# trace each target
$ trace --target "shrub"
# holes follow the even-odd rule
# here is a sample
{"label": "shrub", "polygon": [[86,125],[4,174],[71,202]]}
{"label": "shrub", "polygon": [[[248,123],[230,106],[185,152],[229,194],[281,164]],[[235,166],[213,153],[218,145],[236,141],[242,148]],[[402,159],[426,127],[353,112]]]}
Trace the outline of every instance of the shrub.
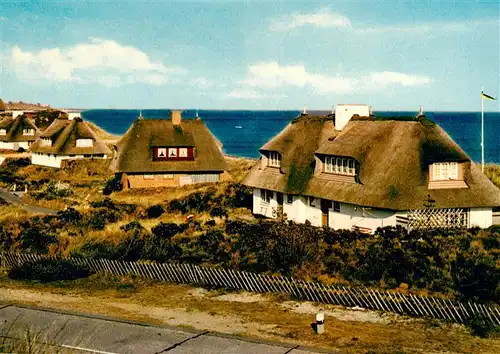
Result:
{"label": "shrub", "polygon": [[164,210],[163,206],[158,204],[159,205],[154,205],[150,207],[146,210],[147,216],[149,218],[157,218],[161,216],[164,212]]}
{"label": "shrub", "polygon": [[19,245],[22,250],[31,251],[29,252],[47,253],[50,244],[54,244],[58,242],[57,238],[53,235],[48,233],[43,229],[36,225],[31,225],[21,231],[19,238]]}
{"label": "shrub", "polygon": [[111,209],[103,208],[98,208],[93,211],[90,215],[87,215],[87,223],[90,228],[94,230],[103,230],[107,223],[112,223],[118,221],[119,217],[119,213]]}
{"label": "shrub", "polygon": [[487,338],[493,335],[500,333],[500,326],[496,326],[492,324],[486,316],[482,315],[476,315],[467,320],[467,326],[470,330],[472,335],[478,336],[482,338]]}
{"label": "shrub", "polygon": [[65,210],[63,210],[58,212],[57,215],[60,221],[66,224],[71,224],[76,225],[82,218],[82,214],[73,208],[69,208]]}
{"label": "shrub", "polygon": [[96,201],[91,202],[90,205],[91,207],[96,208],[106,208],[114,210],[117,210],[117,208],[114,202],[109,198],[104,198],[104,199]]}
{"label": "shrub", "polygon": [[223,206],[217,205],[219,206],[214,206],[210,211],[210,216],[213,217],[218,217],[220,218],[225,217],[226,219],[228,218],[228,214],[226,210]]}
{"label": "shrub", "polygon": [[187,226],[188,225],[184,224],[180,226],[174,223],[165,223],[161,222],[161,223],[152,228],[151,230],[154,236],[158,238],[165,239],[169,239],[178,234],[186,230]]}
{"label": "shrub", "polygon": [[109,195],[115,192],[121,191],[123,187],[122,182],[122,175],[121,173],[117,173],[112,177],[108,178],[108,179],[103,190],[103,194],[105,195]]}
{"label": "shrub", "polygon": [[86,267],[75,264],[67,260],[59,259],[43,259],[37,261],[25,263],[18,267],[11,268],[8,273],[9,278],[23,280],[36,280],[42,282],[48,282],[62,280],[70,280],[87,277],[93,273]]}

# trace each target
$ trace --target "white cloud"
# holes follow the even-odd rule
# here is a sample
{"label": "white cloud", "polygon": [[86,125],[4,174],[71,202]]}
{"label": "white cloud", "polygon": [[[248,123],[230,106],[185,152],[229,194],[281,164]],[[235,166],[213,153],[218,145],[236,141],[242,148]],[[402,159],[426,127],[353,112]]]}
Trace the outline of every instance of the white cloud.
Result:
{"label": "white cloud", "polygon": [[376,85],[386,86],[393,84],[405,86],[414,86],[426,84],[430,83],[432,81],[429,77],[417,75],[413,75],[402,73],[385,71],[383,72],[374,72],[369,75],[366,79],[372,83]]}
{"label": "white cloud", "polygon": [[250,99],[254,99],[263,98],[266,96],[265,95],[251,89],[235,89],[228,94],[227,97],[231,98]]}
{"label": "white cloud", "polygon": [[233,92],[231,97],[238,98],[259,98],[260,91],[281,88],[279,87],[289,86],[309,89],[320,95],[324,95],[334,93],[348,93],[361,90],[374,90],[391,85],[410,86],[414,86],[427,84],[432,81],[430,77],[419,75],[387,71],[379,72],[374,72],[364,75],[345,77],[338,74],[334,76],[315,73],[309,73],[303,65],[289,65],[283,66],[276,62],[272,61],[270,62],[262,62],[249,66],[247,77],[240,81],[241,88]]}
{"label": "white cloud", "polygon": [[111,87],[140,82],[155,85],[162,85],[168,81],[168,75],[175,73],[182,73],[183,69],[166,67],[163,63],[152,61],[147,54],[134,47],[122,45],[114,41],[94,38],[88,43],[78,44],[72,47],[60,49],[60,48],[43,49],[37,52],[24,51],[17,46],[12,48],[9,60],[9,65],[19,78],[31,81],[62,81],[82,83],[96,83]]}
{"label": "white cloud", "polygon": [[210,80],[205,77],[199,77],[192,79],[190,82],[191,85],[200,89],[207,89],[212,87],[215,85]]}
{"label": "white cloud", "polygon": [[330,8],[322,8],[310,13],[296,13],[284,18],[272,20],[269,29],[272,31],[284,31],[296,28],[307,26],[307,25],[322,28],[346,28],[351,27],[351,23],[349,19],[343,15],[332,11]]}

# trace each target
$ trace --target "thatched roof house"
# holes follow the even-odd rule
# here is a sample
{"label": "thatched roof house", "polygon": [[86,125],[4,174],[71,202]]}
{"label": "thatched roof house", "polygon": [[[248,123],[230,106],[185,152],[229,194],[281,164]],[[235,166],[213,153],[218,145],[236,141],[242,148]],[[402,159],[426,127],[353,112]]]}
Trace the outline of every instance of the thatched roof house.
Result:
{"label": "thatched roof house", "polygon": [[[396,213],[400,220],[407,221],[408,211],[432,208],[436,210],[448,209],[477,210],[488,209],[491,225],[491,207],[500,206],[500,192],[443,129],[431,121],[423,119],[409,121],[381,120],[369,117],[350,119],[342,130],[335,130],[335,114],[322,116],[302,115],[289,124],[286,128],[261,148],[262,159],[246,177],[243,183],[255,189],[255,200],[260,205],[254,206],[254,212],[269,214],[270,194],[276,194],[276,209],[280,204],[289,211],[286,217],[302,221],[308,220],[318,225],[325,224],[338,228],[358,226],[373,229],[378,226],[396,223]],[[308,210],[301,212],[292,209],[283,202],[284,197],[289,201],[301,197],[305,198],[308,208],[314,206],[319,210],[313,218],[315,222],[307,218]],[[343,208],[348,219],[332,213],[334,209],[339,214]],[[467,215],[469,224],[473,215]],[[360,214],[353,211],[365,210]]]}
{"label": "thatched roof house", "polygon": [[42,165],[60,168],[62,160],[74,159],[95,158],[101,159],[106,158],[112,153],[105,144],[79,116],[71,119],[61,118],[55,119],[49,127],[44,132],[40,134],[40,138],[32,145],[32,163]]}
{"label": "thatched roof house", "polygon": [[222,153],[222,147],[220,143],[212,134],[201,119],[181,119],[181,111],[173,111],[171,119],[145,119],[141,117],[136,120],[116,146],[117,153],[111,167],[118,173],[123,173],[123,182],[125,188],[173,186],[202,182],[216,182],[225,177],[224,171],[228,169]]}
{"label": "thatched roof house", "polygon": [[0,149],[16,150],[23,149],[27,150],[37,138],[40,133],[34,123],[29,120],[25,115],[21,115],[14,118],[11,116],[7,116],[3,118],[0,118]]}

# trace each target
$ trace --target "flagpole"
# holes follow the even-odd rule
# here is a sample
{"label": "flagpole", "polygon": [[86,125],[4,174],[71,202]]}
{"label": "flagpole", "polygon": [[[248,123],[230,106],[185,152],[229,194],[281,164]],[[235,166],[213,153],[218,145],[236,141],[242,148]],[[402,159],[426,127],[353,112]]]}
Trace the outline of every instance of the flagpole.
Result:
{"label": "flagpole", "polygon": [[484,106],[483,87],[482,85],[481,94],[481,146],[482,166],[482,171],[484,174]]}

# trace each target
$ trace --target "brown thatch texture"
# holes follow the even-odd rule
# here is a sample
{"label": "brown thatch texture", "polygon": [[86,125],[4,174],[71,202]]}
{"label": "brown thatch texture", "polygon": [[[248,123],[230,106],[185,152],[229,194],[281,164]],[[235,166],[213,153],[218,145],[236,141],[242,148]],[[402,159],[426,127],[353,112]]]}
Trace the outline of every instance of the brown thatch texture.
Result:
{"label": "brown thatch texture", "polygon": [[[181,172],[204,171],[223,171],[228,169],[219,144],[216,139],[211,133],[201,119],[183,119],[180,127],[173,126],[171,119],[137,119],[117,145],[117,153],[112,168],[118,172]],[[153,150],[155,146],[165,147],[180,146],[193,146],[196,150],[196,156],[194,161],[153,161]]]}
{"label": "brown thatch texture", "polygon": [[[440,127],[433,123],[412,121],[390,121],[357,120],[349,122],[341,132],[333,133],[324,123],[321,129],[311,123],[298,122],[296,127],[289,126],[260,150],[277,150],[281,153],[284,167],[281,175],[255,166],[245,179],[243,183],[252,187],[305,195],[370,207],[403,210],[422,208],[429,195],[436,201],[435,207],[475,207],[500,205],[500,191],[472,164],[465,153]],[[314,155],[322,158],[326,155],[343,156],[355,158],[359,164],[358,184],[325,179],[321,174],[311,175],[299,190],[291,188],[289,172],[286,167],[292,165],[303,166],[308,162],[313,164],[310,169],[315,167]],[[466,168],[471,165],[470,172],[465,174],[466,182],[469,188],[457,189],[428,189],[429,164],[445,161],[469,162]]]}
{"label": "brown thatch texture", "polygon": [[[6,129],[7,133],[5,136],[0,136],[0,141],[9,142],[35,141],[40,133],[34,123],[29,120],[25,115],[20,115],[13,119],[11,117],[7,117],[0,121],[0,129]],[[23,129],[35,129],[35,135],[23,135]]]}
{"label": "brown thatch texture", "polygon": [[[62,119],[55,119],[49,127],[41,134],[39,139],[32,145],[31,149],[33,152],[66,155],[99,154],[106,154],[110,156],[111,152],[103,141],[99,138],[97,136],[83,120],[79,118],[72,119],[74,120]],[[93,147],[76,147],[76,139],[93,139]],[[41,142],[42,138],[50,138],[52,141],[52,146],[42,146]]]}
{"label": "brown thatch texture", "polygon": [[2,99],[0,97],[0,111],[5,111],[6,109],[6,107]]}

